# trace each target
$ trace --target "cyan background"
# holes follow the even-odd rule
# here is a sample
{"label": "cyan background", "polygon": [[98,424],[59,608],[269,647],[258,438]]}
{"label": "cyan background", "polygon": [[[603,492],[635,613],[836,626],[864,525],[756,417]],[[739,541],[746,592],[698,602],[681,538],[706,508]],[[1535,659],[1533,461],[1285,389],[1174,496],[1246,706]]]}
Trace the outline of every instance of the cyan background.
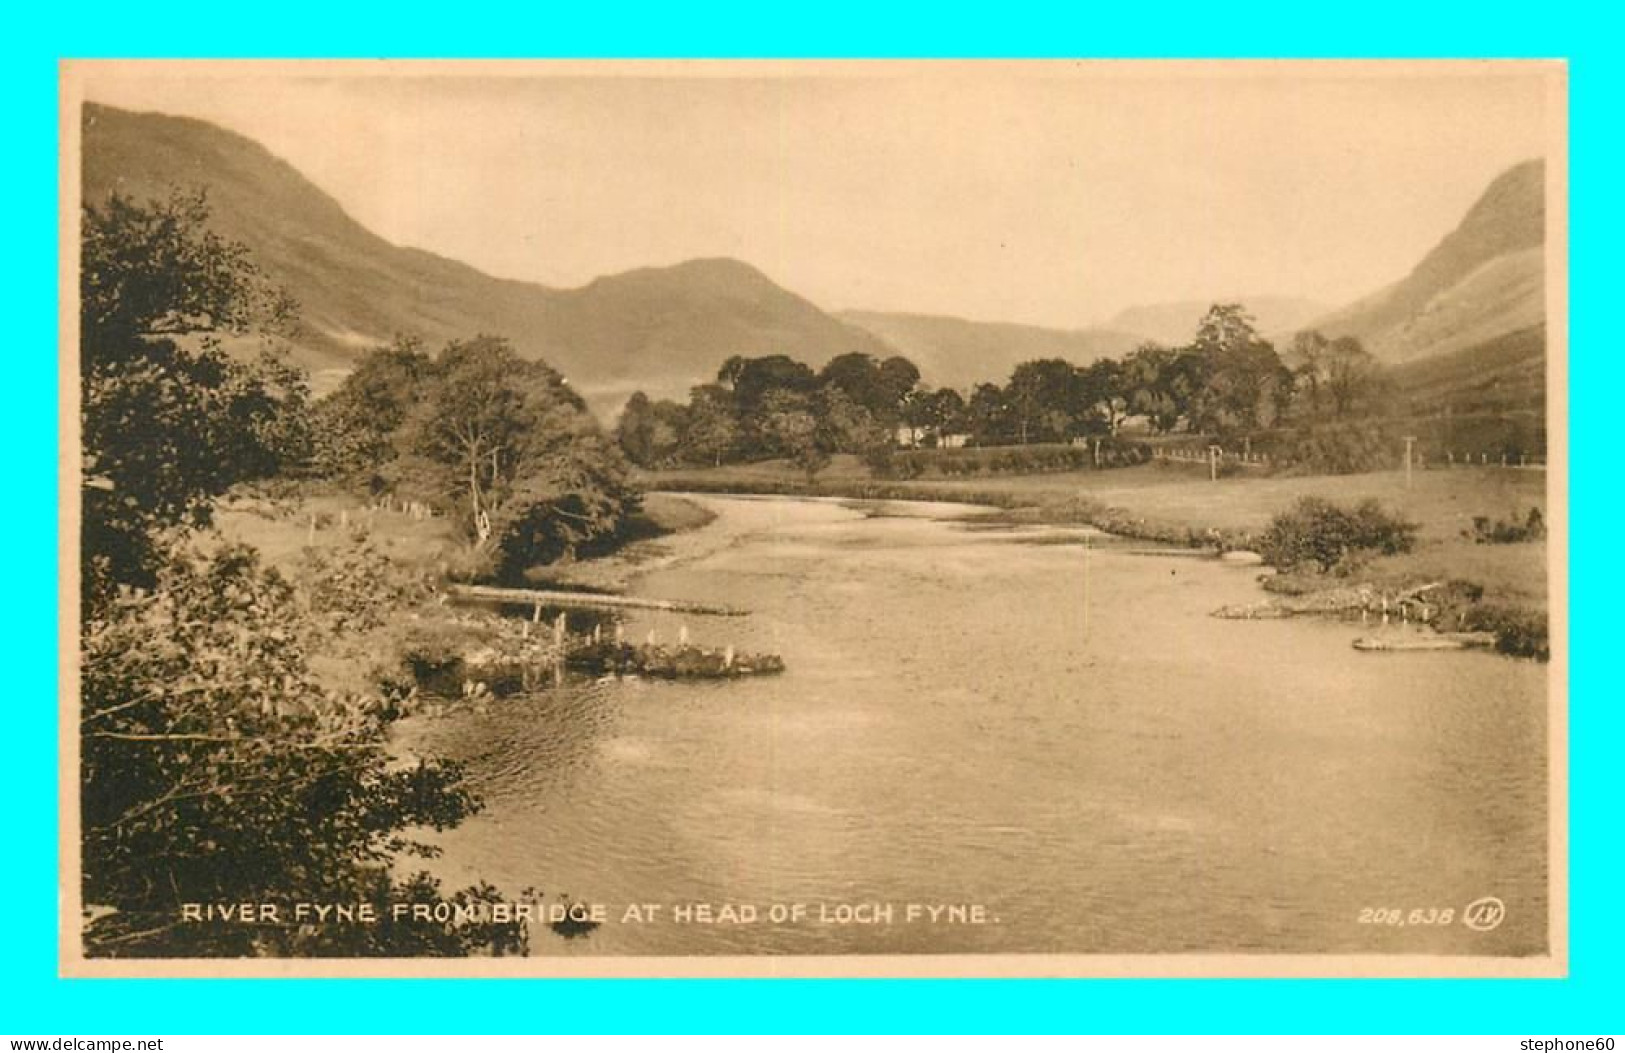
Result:
{"label": "cyan background", "polygon": [[[1614,398],[1606,363],[1621,350],[1610,293],[1620,241],[1620,40],[1617,15],[1566,3],[1178,3],[1051,6],[1024,2],[908,6],[870,3],[639,4],[364,5],[283,0],[257,4],[18,4],[0,19],[6,147],[0,178],[10,209],[3,224],[9,407],[0,417],[7,458],[9,601],[3,608],[13,664],[0,776],[15,835],[4,844],[11,893],[0,905],[0,1031],[12,1034],[341,1032],[717,1031],[1152,1031],[1597,1033],[1622,1027],[1621,825],[1619,661],[1603,649],[1618,575],[1600,560],[1624,451],[1607,420]],[[1559,981],[67,981],[56,979],[56,539],[57,59],[64,57],[384,57],[618,56],[1563,57],[1571,61],[1571,856],[1571,978]]]}

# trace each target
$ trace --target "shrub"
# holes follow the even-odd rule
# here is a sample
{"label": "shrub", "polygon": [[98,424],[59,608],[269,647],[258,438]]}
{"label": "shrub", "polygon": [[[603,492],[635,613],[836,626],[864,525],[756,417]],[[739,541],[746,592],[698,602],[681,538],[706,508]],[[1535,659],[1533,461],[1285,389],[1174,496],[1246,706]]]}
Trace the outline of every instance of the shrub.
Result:
{"label": "shrub", "polygon": [[1404,449],[1387,430],[1375,422],[1364,421],[1309,428],[1289,440],[1284,451],[1278,455],[1299,471],[1315,474],[1348,474],[1375,470],[1396,465],[1403,458],[1395,451]]}
{"label": "shrub", "polygon": [[1528,542],[1543,539],[1546,534],[1544,519],[1538,508],[1533,508],[1521,522],[1515,516],[1509,520],[1491,520],[1485,516],[1474,516],[1472,529],[1461,533],[1480,544],[1508,544]]}
{"label": "shrub", "polygon": [[1496,650],[1504,654],[1549,661],[1550,652],[1548,619],[1543,611],[1512,605],[1485,603],[1471,609],[1467,614],[1466,629],[1494,632],[1496,639]]}
{"label": "shrub", "polygon": [[423,601],[431,595],[428,579],[403,569],[383,555],[363,533],[355,533],[345,543],[332,548],[312,548],[305,551],[294,578],[309,611],[325,623],[324,628],[332,633],[364,632],[384,624],[393,612]]}
{"label": "shrub", "polygon": [[1368,554],[1392,554],[1409,551],[1414,545],[1418,525],[1404,521],[1385,512],[1375,500],[1367,500],[1350,510],[1320,498],[1304,497],[1289,511],[1276,516],[1259,541],[1259,551],[1266,561],[1280,569],[1289,569],[1309,565],[1322,572],[1336,568],[1347,569]]}

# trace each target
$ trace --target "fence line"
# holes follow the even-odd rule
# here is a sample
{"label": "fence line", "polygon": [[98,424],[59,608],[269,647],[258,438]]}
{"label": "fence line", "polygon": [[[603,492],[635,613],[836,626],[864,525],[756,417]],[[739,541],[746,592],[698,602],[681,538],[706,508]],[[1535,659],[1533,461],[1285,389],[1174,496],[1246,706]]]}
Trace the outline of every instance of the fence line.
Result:
{"label": "fence line", "polygon": [[[1545,454],[1531,455],[1525,452],[1513,456],[1504,452],[1448,450],[1442,460],[1434,458],[1431,463],[1434,467],[1479,467],[1542,468],[1546,466]],[[1181,447],[1152,445],[1152,459],[1200,465],[1209,465],[1212,455],[1206,447]],[[1290,460],[1273,458],[1268,452],[1253,453],[1243,450],[1221,450],[1218,455],[1220,463],[1249,468],[1268,468],[1278,464],[1289,464]],[[1417,451],[1410,460],[1414,467],[1425,469],[1429,467],[1430,460],[1424,452]],[[1395,459],[1400,468],[1405,464],[1404,453],[1398,452]]]}

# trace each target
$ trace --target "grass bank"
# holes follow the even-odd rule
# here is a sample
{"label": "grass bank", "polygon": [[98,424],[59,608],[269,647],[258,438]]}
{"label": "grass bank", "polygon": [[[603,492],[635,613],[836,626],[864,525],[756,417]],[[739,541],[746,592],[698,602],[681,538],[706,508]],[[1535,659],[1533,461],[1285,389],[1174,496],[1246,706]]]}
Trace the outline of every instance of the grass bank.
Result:
{"label": "grass bank", "polygon": [[[378,690],[401,714],[423,705],[439,706],[449,694],[480,704],[487,691],[520,690],[561,662],[593,670],[605,617],[573,612],[563,636],[554,635],[551,624],[533,625],[489,610],[449,604],[440,586],[462,575],[469,548],[452,521],[440,517],[372,505],[339,489],[313,484],[290,488],[236,491],[216,507],[215,524],[222,541],[255,547],[263,561],[303,587],[308,602],[341,629],[327,636],[320,652],[310,655],[311,666],[328,687],[360,693]],[[639,568],[668,554],[671,537],[703,525],[715,517],[696,503],[666,494],[653,494],[610,545],[600,546],[595,555],[536,570],[536,581],[588,590],[618,591]],[[630,643],[617,651],[615,670],[672,665],[672,675],[706,675],[705,652],[698,648],[667,652]]]}

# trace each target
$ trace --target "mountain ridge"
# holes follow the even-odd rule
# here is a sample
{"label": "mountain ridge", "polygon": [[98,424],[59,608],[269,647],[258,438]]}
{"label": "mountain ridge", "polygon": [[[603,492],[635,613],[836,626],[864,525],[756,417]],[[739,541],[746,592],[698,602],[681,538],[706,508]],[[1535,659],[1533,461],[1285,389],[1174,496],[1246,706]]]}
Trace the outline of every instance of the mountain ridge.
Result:
{"label": "mountain ridge", "polygon": [[1315,321],[1310,325],[1328,336],[1356,335],[1381,360],[1395,364],[1446,354],[1544,323],[1545,160],[1537,158],[1518,163],[1496,177],[1455,226],[1403,278]]}
{"label": "mountain ridge", "polygon": [[[656,397],[681,397],[732,355],[788,354],[816,367],[840,354],[905,355],[919,367],[926,384],[964,388],[981,381],[1002,381],[1021,360],[1059,356],[1081,364],[1127,353],[1146,339],[1176,345],[1188,341],[1209,301],[1182,301],[1126,307],[1105,324],[1070,329],[913,312],[866,310],[826,311],[743,260],[710,256],[601,276],[569,289],[489,275],[464,262],[386,240],[350,216],[340,203],[263,145],[203,120],[86,103],[83,112],[83,200],[92,205],[116,191],[137,199],[164,196],[176,188],[204,186],[213,210],[211,224],[221,235],[246,244],[261,267],[300,302],[302,327],[294,342],[295,360],[313,371],[318,389],[332,386],[365,351],[404,332],[434,345],[483,333],[508,337],[523,356],[548,360],[604,415],[635,389]],[[1544,323],[1544,163],[1536,158],[1499,174],[1457,224],[1405,277],[1337,310],[1293,297],[1241,297],[1264,332],[1281,343],[1299,328],[1360,337],[1385,363],[1402,364],[1486,346],[1510,333],[1533,333]],[[1501,347],[1530,348],[1526,337]]]}
{"label": "mountain ridge", "polygon": [[838,320],[744,261],[713,257],[601,276],[571,289],[494,276],[424,249],[393,244],[354,220],[337,201],[259,143],[205,121],[86,103],[83,113],[83,198],[93,205],[115,191],[139,199],[165,196],[175,188],[203,186],[211,206],[211,226],[224,236],[247,244],[257,264],[300,303],[302,325],[293,342],[295,360],[332,382],[366,349],[408,332],[434,345],[483,333],[505,337],[526,357],[546,359],[602,410],[636,384],[657,395],[679,395],[694,383],[711,379],[719,362],[732,354],[788,353],[817,365],[843,352],[893,353],[877,336]]}

